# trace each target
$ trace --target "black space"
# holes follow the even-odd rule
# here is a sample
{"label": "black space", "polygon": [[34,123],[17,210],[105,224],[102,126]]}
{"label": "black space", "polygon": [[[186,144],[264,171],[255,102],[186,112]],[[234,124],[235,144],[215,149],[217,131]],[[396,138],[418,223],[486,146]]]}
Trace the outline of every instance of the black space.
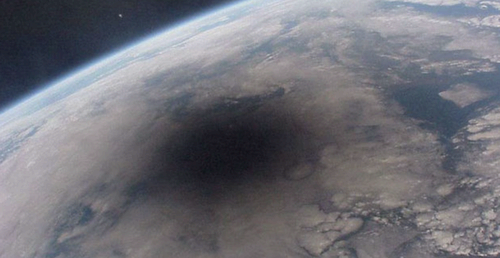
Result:
{"label": "black space", "polygon": [[46,84],[84,64],[98,58],[106,53],[119,49],[147,35],[195,15],[233,1],[226,0],[71,0],[6,0],[0,2],[0,110],[24,96],[35,91]]}

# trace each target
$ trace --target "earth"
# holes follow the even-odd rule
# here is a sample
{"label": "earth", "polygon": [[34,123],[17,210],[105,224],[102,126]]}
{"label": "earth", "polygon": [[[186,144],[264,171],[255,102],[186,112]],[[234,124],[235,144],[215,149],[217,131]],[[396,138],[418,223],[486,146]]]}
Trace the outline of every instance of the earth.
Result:
{"label": "earth", "polygon": [[112,54],[52,84],[0,113],[0,257],[66,258],[115,257],[355,257],[362,258],[395,257],[500,257],[500,2],[469,0],[360,0],[356,1],[252,0],[233,4],[177,25]]}

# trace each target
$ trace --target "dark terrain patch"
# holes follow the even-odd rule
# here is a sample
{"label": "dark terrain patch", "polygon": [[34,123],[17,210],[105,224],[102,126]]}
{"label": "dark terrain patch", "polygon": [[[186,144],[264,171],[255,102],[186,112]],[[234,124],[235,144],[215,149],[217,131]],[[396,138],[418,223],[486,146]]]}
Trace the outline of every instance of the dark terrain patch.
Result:
{"label": "dark terrain patch", "polygon": [[440,88],[433,85],[429,86],[421,85],[420,86],[412,87],[396,92],[394,95],[395,100],[399,102],[405,109],[405,115],[418,119],[422,121],[421,126],[425,128],[438,131],[442,135],[446,137],[451,137],[461,128],[467,123],[467,110],[462,109],[452,102],[439,96]]}
{"label": "dark terrain patch", "polygon": [[3,141],[0,141],[0,164],[8,158],[12,154],[21,147],[22,144],[37,133],[43,124],[41,125],[31,126],[25,129],[17,131],[11,134],[8,138]]}
{"label": "dark terrain patch", "polygon": [[59,216],[57,224],[54,228],[50,242],[44,257],[48,258],[63,257],[77,257],[80,253],[79,249],[82,235],[77,235],[68,237],[64,236],[69,234],[78,227],[86,226],[94,219],[95,213],[91,208],[91,207],[82,203],[76,203],[67,209],[67,211]]}
{"label": "dark terrain patch", "polygon": [[[412,73],[401,73],[403,77],[413,82],[403,85],[398,85],[393,88],[392,97],[400,104],[404,107],[405,115],[421,120],[420,127],[437,132],[440,140],[445,148],[445,152],[442,162],[442,167],[449,172],[455,172],[457,163],[463,158],[462,149],[457,149],[452,141],[452,137],[454,136],[467,125],[469,120],[482,115],[478,111],[487,107],[500,98],[500,90],[497,83],[500,79],[500,66],[495,65],[497,71],[493,72],[476,73],[469,75],[455,76],[447,74],[441,75],[433,73],[423,74],[419,71]],[[481,89],[489,91],[492,95],[487,98],[462,108],[454,103],[439,96],[440,92],[448,90],[453,85],[459,83],[472,83]],[[441,51],[435,57],[436,59],[449,61],[456,60],[466,60],[470,53],[467,51]]]}

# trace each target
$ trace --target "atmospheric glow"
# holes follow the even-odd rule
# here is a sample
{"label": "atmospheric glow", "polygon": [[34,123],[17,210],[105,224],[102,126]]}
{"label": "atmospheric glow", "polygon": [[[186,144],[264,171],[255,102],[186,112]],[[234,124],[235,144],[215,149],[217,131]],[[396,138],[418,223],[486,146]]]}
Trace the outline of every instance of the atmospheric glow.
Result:
{"label": "atmospheric glow", "polygon": [[31,107],[36,106],[36,103],[44,98],[56,93],[73,80],[76,80],[102,68],[114,59],[119,58],[126,52],[137,47],[141,44],[154,39],[165,34],[183,29],[187,26],[196,22],[201,22],[211,16],[221,12],[225,12],[229,13],[233,10],[254,1],[245,0],[220,6],[188,18],[167,27],[159,30],[151,35],[141,38],[117,50],[111,52],[95,60],[81,66],[53,81],[46,84],[39,89],[31,93],[10,105],[0,110],[0,124],[4,124],[18,117],[23,115],[22,109],[28,109]]}

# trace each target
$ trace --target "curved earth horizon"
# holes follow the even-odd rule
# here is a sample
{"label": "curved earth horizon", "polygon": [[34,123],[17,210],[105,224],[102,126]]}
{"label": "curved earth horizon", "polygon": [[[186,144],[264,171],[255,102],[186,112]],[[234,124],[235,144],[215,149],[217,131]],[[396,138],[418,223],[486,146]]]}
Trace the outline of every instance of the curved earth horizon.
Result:
{"label": "curved earth horizon", "polygon": [[0,113],[0,258],[195,257],[341,257],[374,258],[500,257],[500,51],[500,4],[495,1],[467,0],[361,0],[357,1],[251,0],[228,6],[165,30],[66,77]]}

